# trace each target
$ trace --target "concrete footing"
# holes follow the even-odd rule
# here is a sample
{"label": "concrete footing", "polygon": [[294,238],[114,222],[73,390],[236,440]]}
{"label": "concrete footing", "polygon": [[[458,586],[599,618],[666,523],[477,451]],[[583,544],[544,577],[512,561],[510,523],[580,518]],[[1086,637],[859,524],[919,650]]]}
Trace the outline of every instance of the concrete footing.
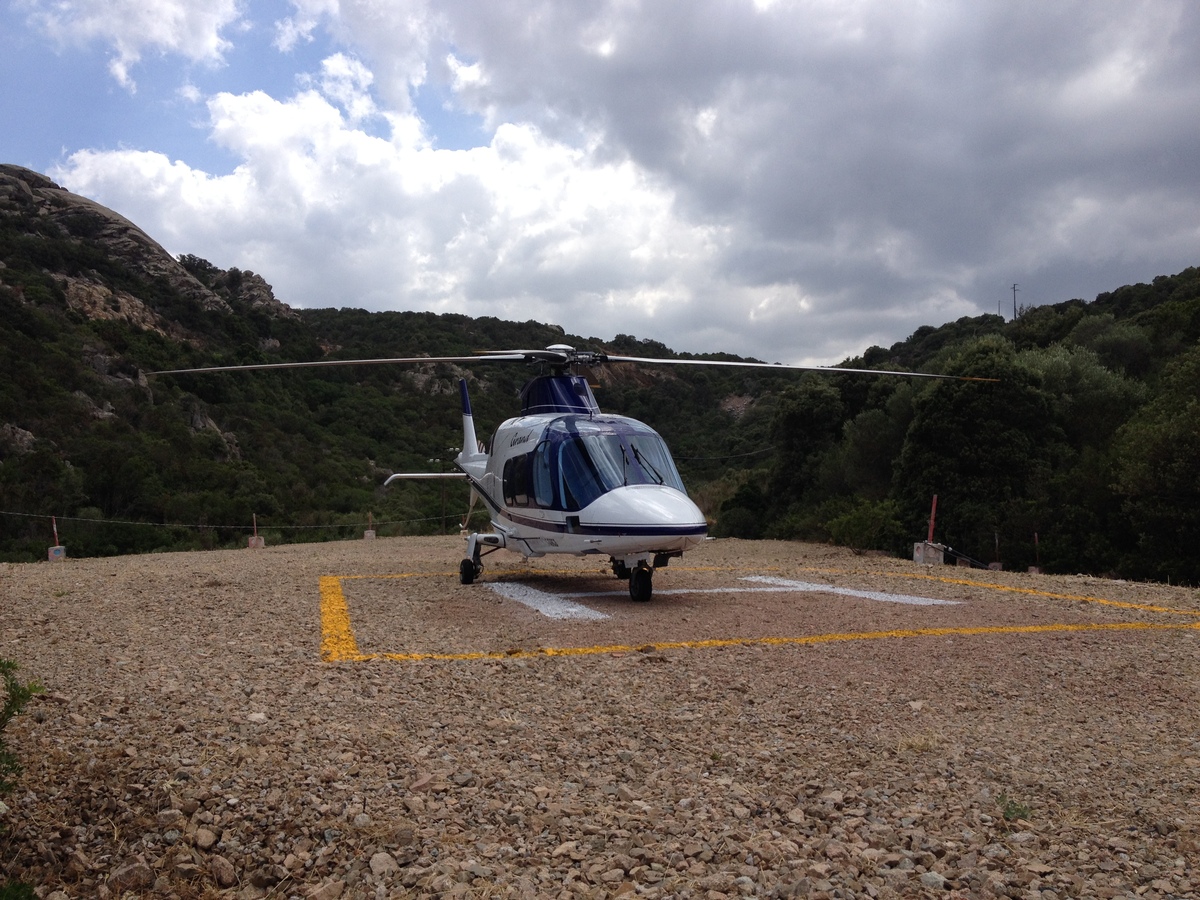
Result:
{"label": "concrete footing", "polygon": [[943,565],[945,545],[927,542],[918,542],[913,545],[913,561],[920,564],[931,565]]}

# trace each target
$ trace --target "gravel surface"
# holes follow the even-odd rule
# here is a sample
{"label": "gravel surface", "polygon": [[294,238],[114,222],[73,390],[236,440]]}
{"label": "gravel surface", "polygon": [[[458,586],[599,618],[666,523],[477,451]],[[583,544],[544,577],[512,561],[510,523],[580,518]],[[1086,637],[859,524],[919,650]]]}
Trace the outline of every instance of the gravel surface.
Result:
{"label": "gravel surface", "polygon": [[713,541],[655,576],[655,599],[636,605],[598,559],[487,557],[482,582],[461,587],[455,574],[464,544],[458,538],[413,538],[0,566],[0,654],[47,688],[4,733],[27,769],[0,812],[0,868],[49,897],[690,897],[1190,897],[1200,895],[1199,592],[1187,588],[937,567],[794,543]]}

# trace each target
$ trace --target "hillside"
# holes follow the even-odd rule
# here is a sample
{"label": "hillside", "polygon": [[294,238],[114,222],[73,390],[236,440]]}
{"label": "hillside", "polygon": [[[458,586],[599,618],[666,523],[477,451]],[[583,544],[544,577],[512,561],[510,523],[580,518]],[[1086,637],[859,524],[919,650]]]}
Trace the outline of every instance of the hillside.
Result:
{"label": "hillside", "polygon": [[[673,355],[668,347],[622,334],[607,342],[533,322],[349,309],[293,310],[277,299],[263,276],[187,256],[175,260],[130,221],[23,168],[0,165],[0,559],[42,559],[53,537],[50,515],[73,556],[242,545],[255,518],[270,543],[354,536],[371,516],[382,535],[452,531],[465,508],[465,491],[425,484],[380,488],[389,472],[443,466],[459,439],[455,382],[468,378],[482,435],[513,412],[524,371],[493,366],[382,367],[148,379],[144,372],[200,365],[337,358],[465,354],[481,348],[566,344],[638,355]],[[649,422],[669,440],[690,489],[721,535],[832,540],[859,549],[903,550],[925,534],[931,497],[939,495],[938,538],[983,564],[998,558],[1007,566],[1200,582],[1195,548],[1200,532],[1200,269],[1022,312],[1014,322],[987,315],[922,329],[890,348],[871,347],[849,365],[997,376],[1001,384],[912,384],[902,379],[724,371],[648,372],[616,366],[599,373],[601,405]]]}

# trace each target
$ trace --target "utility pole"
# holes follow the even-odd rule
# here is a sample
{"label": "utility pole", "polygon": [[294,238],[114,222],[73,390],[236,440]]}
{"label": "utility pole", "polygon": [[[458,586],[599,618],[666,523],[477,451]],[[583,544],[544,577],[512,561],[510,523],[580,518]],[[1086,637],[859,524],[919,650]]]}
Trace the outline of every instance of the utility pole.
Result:
{"label": "utility pole", "polygon": [[1013,319],[1015,320],[1017,317],[1017,302],[1016,295],[1018,291],[1018,284],[1014,283],[1012,287],[1013,295]]}

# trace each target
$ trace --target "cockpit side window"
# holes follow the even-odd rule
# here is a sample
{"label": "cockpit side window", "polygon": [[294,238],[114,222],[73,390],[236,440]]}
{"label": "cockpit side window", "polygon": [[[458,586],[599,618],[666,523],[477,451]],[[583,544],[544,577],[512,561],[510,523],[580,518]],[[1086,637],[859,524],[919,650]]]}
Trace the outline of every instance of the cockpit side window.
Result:
{"label": "cockpit side window", "polygon": [[608,490],[610,486],[605,486],[584,442],[576,438],[559,444],[559,455],[560,493],[562,500],[562,508],[572,511],[584,508]]}
{"label": "cockpit side window", "polygon": [[536,506],[544,508],[555,508],[554,486],[553,457],[551,442],[543,440],[537,447],[532,455],[533,502]]}
{"label": "cockpit side window", "polygon": [[665,444],[657,435],[638,435],[628,436],[629,450],[640,471],[640,482],[665,485],[686,493],[681,479]]}

